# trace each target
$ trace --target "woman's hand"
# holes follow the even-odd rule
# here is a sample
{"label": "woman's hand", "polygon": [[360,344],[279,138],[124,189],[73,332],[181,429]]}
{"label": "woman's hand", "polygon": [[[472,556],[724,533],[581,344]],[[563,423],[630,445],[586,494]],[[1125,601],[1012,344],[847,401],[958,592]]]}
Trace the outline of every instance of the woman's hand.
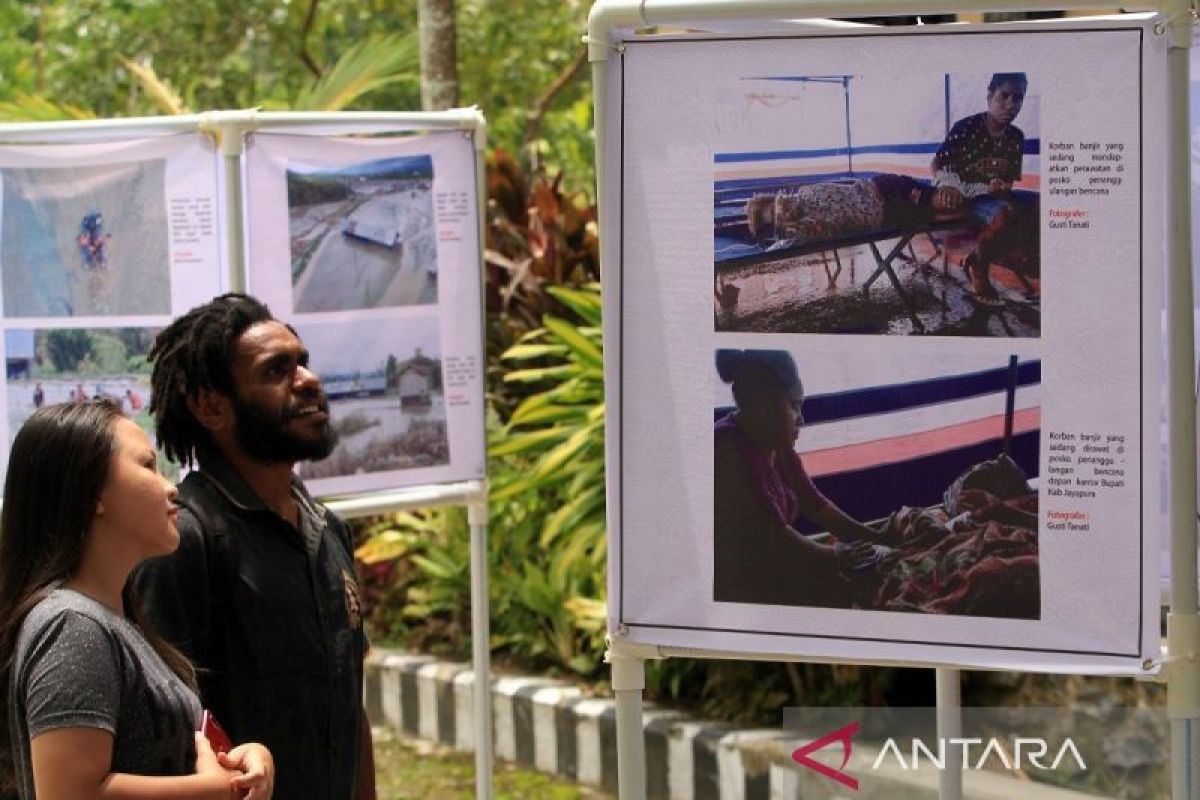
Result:
{"label": "woman's hand", "polygon": [[270,800],[273,791],[275,770],[272,756],[266,747],[257,743],[247,743],[236,747],[228,753],[218,754],[218,760],[223,768],[235,770],[241,774],[233,779],[233,787],[239,792],[238,796],[247,800]]}
{"label": "woman's hand", "polygon": [[195,771],[196,775],[206,779],[205,783],[213,787],[214,797],[219,796],[232,799],[242,796],[236,787],[234,781],[241,776],[241,772],[234,768],[228,768],[222,765],[220,758],[213,750],[206,736],[198,730],[195,734],[196,752]]}
{"label": "woman's hand", "polygon": [[868,565],[875,556],[875,545],[862,540],[846,543],[838,541],[834,546],[834,553],[839,566],[843,571],[851,572]]}

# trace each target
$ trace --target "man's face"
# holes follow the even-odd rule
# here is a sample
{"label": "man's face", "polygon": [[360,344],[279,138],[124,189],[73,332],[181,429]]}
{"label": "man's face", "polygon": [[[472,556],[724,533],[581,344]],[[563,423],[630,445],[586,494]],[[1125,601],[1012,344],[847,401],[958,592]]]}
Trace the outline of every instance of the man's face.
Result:
{"label": "man's face", "polygon": [[327,401],[318,376],[308,369],[309,354],[295,334],[277,320],[253,324],[236,341],[231,371],[234,382],[234,436],[238,444],[255,460],[270,463],[294,463],[301,460],[318,460],[330,455],[336,442],[336,434],[330,426]]}
{"label": "man's face", "polygon": [[988,113],[995,121],[1006,125],[1012,123],[1020,111],[1024,100],[1024,92],[1018,85],[1011,82],[1004,82],[988,93]]}

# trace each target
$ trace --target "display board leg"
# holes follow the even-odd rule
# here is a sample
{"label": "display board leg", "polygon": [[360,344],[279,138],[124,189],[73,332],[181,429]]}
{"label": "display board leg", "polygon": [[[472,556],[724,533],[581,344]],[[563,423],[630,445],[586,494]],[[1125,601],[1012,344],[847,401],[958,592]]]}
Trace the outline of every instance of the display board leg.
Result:
{"label": "display board leg", "polygon": [[1200,666],[1196,659],[1200,645],[1197,579],[1197,533],[1196,402],[1194,368],[1191,238],[1190,56],[1193,20],[1191,4],[1185,0],[1171,0],[1162,9],[1171,37],[1168,58],[1169,205],[1170,215],[1169,267],[1167,276],[1168,392],[1167,396],[1171,537],[1171,612],[1168,618],[1168,710],[1171,720],[1172,797],[1176,800],[1198,800],[1200,796],[1196,767],[1200,761],[1200,725]]}
{"label": "display board leg", "polygon": [[[959,670],[947,668],[936,668],[937,735],[941,741],[963,737],[961,694],[961,676]],[[947,747],[945,753],[945,761],[939,776],[939,800],[963,800],[963,768],[962,749],[954,747]]]}
{"label": "display board leg", "polygon": [[645,800],[646,790],[645,742],[642,721],[642,694],[645,684],[645,662],[643,658],[622,653],[612,642],[605,658],[611,665],[612,684],[616,700],[616,726],[618,773],[618,797],[622,800]]}
{"label": "display board leg", "polygon": [[493,754],[489,632],[488,554],[488,508],[485,491],[482,497],[472,500],[468,505],[468,519],[470,527],[470,547],[472,662],[474,677],[474,733],[476,780],[476,799],[490,800],[492,793]]}

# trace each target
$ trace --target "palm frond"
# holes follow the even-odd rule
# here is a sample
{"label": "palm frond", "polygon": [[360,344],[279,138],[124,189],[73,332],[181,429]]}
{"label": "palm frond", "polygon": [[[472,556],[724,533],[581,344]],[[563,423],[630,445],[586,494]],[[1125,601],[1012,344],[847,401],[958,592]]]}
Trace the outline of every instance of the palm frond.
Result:
{"label": "palm frond", "polygon": [[131,74],[162,113],[170,115],[176,115],[188,113],[189,109],[179,94],[166,79],[157,75],[153,68],[136,62],[123,56],[118,56],[122,64]]}
{"label": "palm frond", "polygon": [[10,100],[0,102],[0,122],[37,122],[94,119],[96,114],[86,109],[68,104],[57,103],[39,95],[19,92]]}
{"label": "palm frond", "polygon": [[343,109],[365,94],[387,85],[403,81],[417,81],[419,73],[419,54],[418,41],[412,32],[368,39],[349,48],[326,72],[322,77],[300,92],[292,104],[293,110],[320,111],[334,111]]}

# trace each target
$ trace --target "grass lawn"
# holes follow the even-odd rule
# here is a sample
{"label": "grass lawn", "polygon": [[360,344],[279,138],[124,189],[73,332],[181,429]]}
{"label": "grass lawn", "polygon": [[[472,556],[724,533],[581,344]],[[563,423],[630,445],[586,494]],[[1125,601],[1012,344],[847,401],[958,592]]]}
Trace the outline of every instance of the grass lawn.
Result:
{"label": "grass lawn", "polygon": [[[474,767],[473,754],[460,752],[423,741],[399,738],[390,730],[376,727],[374,731],[378,800],[469,800],[474,797]],[[522,770],[498,761],[493,772],[494,797],[498,800],[506,798],[525,800],[608,800],[609,795],[590,789],[567,783],[540,773]]]}

